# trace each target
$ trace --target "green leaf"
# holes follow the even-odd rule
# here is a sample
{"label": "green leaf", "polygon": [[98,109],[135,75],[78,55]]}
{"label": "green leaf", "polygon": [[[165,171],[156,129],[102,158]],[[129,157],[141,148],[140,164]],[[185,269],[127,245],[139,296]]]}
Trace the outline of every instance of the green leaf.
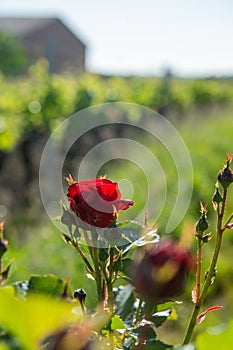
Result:
{"label": "green leaf", "polygon": [[28,290],[28,281],[24,281],[20,282],[17,282],[13,283],[13,286],[15,290],[16,294],[18,297],[22,297],[22,298],[26,297]]}
{"label": "green leaf", "polygon": [[108,258],[109,257],[108,250],[107,248],[99,248],[99,257],[100,261],[105,262]]}
{"label": "green leaf", "polygon": [[129,277],[131,276],[129,276],[130,274],[130,269],[132,265],[133,261],[132,259],[127,258],[120,260],[116,265],[117,270],[124,276]]}
{"label": "green leaf", "polygon": [[[116,331],[126,329],[126,328],[123,321],[122,320],[119,315],[114,314],[112,317],[108,322],[104,329],[102,330],[102,334],[108,334],[110,330],[111,331]],[[112,334],[114,334],[113,332]]]}
{"label": "green leaf", "polygon": [[115,298],[116,308],[116,312],[124,319],[126,319],[128,315],[132,312],[132,308],[134,304],[135,298],[134,300],[133,291],[134,290],[133,286],[129,285],[127,285],[118,289],[118,292]]}
{"label": "green leaf", "polygon": [[149,343],[143,346],[143,350],[168,350],[173,348],[173,346],[171,345],[166,344],[158,340],[153,340],[155,341],[147,342]]}
{"label": "green leaf", "polygon": [[15,295],[15,289],[14,285],[10,285],[8,286],[4,286],[0,288],[0,291],[5,291],[3,292],[11,297],[14,297]]}
{"label": "green leaf", "polygon": [[116,314],[111,318],[110,323],[111,321],[110,327],[112,331],[114,331],[120,329],[125,329],[126,327],[123,322],[121,318],[117,315]]}
{"label": "green leaf", "polygon": [[119,222],[117,225],[118,232],[120,237],[121,237],[118,242],[117,245],[119,249],[124,249],[128,246],[133,242],[141,237],[144,229],[145,228],[142,224],[135,221],[125,220],[127,221]]}
{"label": "green leaf", "polygon": [[60,278],[54,275],[50,274],[51,275],[42,275],[44,276],[38,275],[32,275],[29,280],[28,283],[28,292],[36,293],[45,294],[52,297],[61,297],[64,291],[65,286],[66,282]]}
{"label": "green leaf", "polygon": [[18,350],[22,350],[22,347],[18,340],[10,333],[5,330],[7,329],[3,329],[0,325],[0,350],[3,349]]}
{"label": "green leaf", "polygon": [[151,350],[155,349],[162,350],[167,350],[173,347],[171,346],[173,345],[169,345],[162,342],[156,339],[157,335],[156,336],[155,328],[153,322],[143,319],[136,327],[132,329],[133,335],[138,335],[138,342],[140,345],[140,342],[143,343],[142,349],[145,350]]}
{"label": "green leaf", "polygon": [[11,350],[6,344],[2,343],[0,343],[0,350]]}
{"label": "green leaf", "polygon": [[157,310],[155,311],[162,312],[160,311],[165,311],[174,307],[174,306],[182,304],[182,301],[168,301],[170,302],[165,302],[157,305]]}
{"label": "green leaf", "polygon": [[168,310],[157,312],[153,314],[151,318],[155,326],[158,327],[162,325],[167,319],[170,315],[172,311],[172,309],[168,309]]}
{"label": "green leaf", "polygon": [[72,322],[79,322],[82,318],[82,313],[72,313],[73,304],[67,302],[62,300],[56,300],[40,295],[31,295],[27,297],[27,300],[21,299],[16,299],[5,290],[1,288],[0,293],[0,324],[17,338],[25,350],[37,349],[40,341],[46,336],[66,326]]}
{"label": "green leaf", "polygon": [[[146,227],[136,222],[132,221],[128,222],[125,222],[118,226],[118,228],[121,232],[122,237],[120,249],[123,249],[123,255],[125,255],[130,250],[135,248],[144,246],[148,244],[153,244],[158,243],[160,238],[158,234],[157,233],[157,229],[149,229]],[[124,246],[123,248],[121,247]]]}
{"label": "green leaf", "polygon": [[145,330],[147,330],[146,337],[147,340],[152,340],[156,338],[156,334],[154,330],[154,326],[152,322],[145,319],[144,319],[137,325],[138,326],[133,329],[134,333],[141,333],[143,329],[143,334]]}
{"label": "green leaf", "polygon": [[132,349],[132,345],[135,344],[135,338],[132,338],[131,336],[127,338],[126,338],[124,342],[124,350],[130,350]]}
{"label": "green leaf", "polygon": [[122,349],[126,350],[129,350],[133,348],[132,345],[135,344],[135,339],[130,336],[131,337],[127,337],[124,342],[124,348]]}
{"label": "green leaf", "polygon": [[180,346],[176,346],[175,345],[174,350],[195,350],[195,346],[192,344],[188,344],[186,345]]}

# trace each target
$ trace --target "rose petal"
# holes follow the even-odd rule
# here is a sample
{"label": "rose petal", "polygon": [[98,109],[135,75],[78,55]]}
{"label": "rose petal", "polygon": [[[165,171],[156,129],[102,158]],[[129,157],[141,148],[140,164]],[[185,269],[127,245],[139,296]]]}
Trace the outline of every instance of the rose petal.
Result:
{"label": "rose petal", "polygon": [[121,195],[121,194],[118,188],[118,184],[109,180],[105,179],[96,179],[99,180],[96,184],[99,195],[105,200],[109,202],[116,201],[114,200],[120,199]]}
{"label": "rose petal", "polygon": [[131,200],[122,200],[118,201],[113,204],[118,212],[120,210],[125,210],[129,208],[129,207],[134,205],[135,202]]}
{"label": "rose petal", "polygon": [[70,208],[75,212],[78,217],[86,223],[93,226],[98,227],[107,227],[111,225],[114,219],[114,211],[125,210],[134,204],[134,201],[130,200],[120,200],[121,194],[118,188],[117,182],[113,182],[107,179],[102,179],[98,178],[100,179],[95,179],[82,181],[71,184],[68,188],[68,192],[67,196],[70,203]]}

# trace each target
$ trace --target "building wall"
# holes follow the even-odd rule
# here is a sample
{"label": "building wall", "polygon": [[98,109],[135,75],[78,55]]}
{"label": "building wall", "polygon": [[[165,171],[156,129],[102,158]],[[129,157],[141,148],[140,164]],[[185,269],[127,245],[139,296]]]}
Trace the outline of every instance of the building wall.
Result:
{"label": "building wall", "polygon": [[71,32],[68,29],[63,23],[58,20],[54,20],[45,26],[23,37],[22,40],[30,63],[33,63],[41,57],[45,57],[49,61],[51,73],[61,73],[67,70],[77,72],[85,70],[85,47],[77,37]]}

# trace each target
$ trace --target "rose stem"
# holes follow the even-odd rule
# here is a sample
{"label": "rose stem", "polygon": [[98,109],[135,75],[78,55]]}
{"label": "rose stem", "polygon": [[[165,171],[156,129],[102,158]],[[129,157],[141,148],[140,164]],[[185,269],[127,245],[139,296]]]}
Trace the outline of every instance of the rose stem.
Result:
{"label": "rose stem", "polygon": [[198,305],[200,300],[200,296],[201,278],[201,274],[202,256],[202,244],[203,246],[202,240],[198,238],[198,242],[197,257],[197,265],[196,282],[196,302]]}
{"label": "rose stem", "polygon": [[[0,229],[0,239],[2,240],[3,239],[3,235],[4,223],[2,223],[4,222],[0,223],[1,224]],[[2,277],[2,258],[0,258],[0,277]],[[2,280],[1,278],[0,283]]]}
{"label": "rose stem", "polygon": [[104,292],[102,289],[102,279],[99,261],[99,251],[97,246],[98,242],[98,236],[97,232],[92,232],[92,248],[91,246],[92,252],[92,259],[94,264],[95,272],[95,279],[97,288],[98,298],[101,306],[103,307],[104,297]]}
{"label": "rose stem", "polygon": [[227,189],[224,189],[223,196],[221,211],[219,208],[219,203],[218,205],[217,214],[218,212],[217,221],[217,232],[215,245],[214,252],[210,265],[208,272],[207,278],[206,279],[199,299],[195,304],[193,312],[190,321],[185,338],[183,344],[188,344],[190,340],[196,325],[196,320],[201,306],[207,294],[209,288],[212,282],[212,278],[214,277],[215,272],[221,246],[222,240],[222,236],[225,228],[223,227],[222,226],[223,217],[225,209],[226,203],[227,193]]}
{"label": "rose stem", "polygon": [[92,259],[93,261],[93,252],[92,247],[93,245],[90,240],[88,235],[87,231],[83,229],[84,236],[89,252]]}
{"label": "rose stem", "polygon": [[136,322],[134,323],[137,323],[139,321],[141,309],[142,308],[143,300],[141,299],[139,299],[139,304],[136,312],[135,319]]}
{"label": "rose stem", "polygon": [[233,213],[232,213],[226,222],[223,228],[224,230],[228,227],[225,227],[229,224],[233,217]]}
{"label": "rose stem", "polygon": [[89,271],[93,276],[94,278],[95,274],[94,270],[86,257],[86,256],[80,247],[78,243],[78,242],[73,241],[73,243],[72,243],[80,255],[82,259],[86,265]]}
{"label": "rose stem", "polygon": [[108,290],[108,294],[109,310],[111,314],[114,312],[114,308],[113,293],[113,281],[114,257],[114,247],[110,247],[109,254],[109,260],[110,258],[109,265],[109,275],[107,283]]}

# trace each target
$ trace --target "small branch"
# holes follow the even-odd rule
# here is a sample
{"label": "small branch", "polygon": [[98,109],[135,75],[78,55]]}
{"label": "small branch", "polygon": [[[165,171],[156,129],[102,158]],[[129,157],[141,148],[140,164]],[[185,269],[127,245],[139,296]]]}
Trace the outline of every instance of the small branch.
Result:
{"label": "small branch", "polygon": [[96,232],[92,232],[92,242],[91,246],[92,254],[92,259],[94,264],[95,274],[95,279],[97,288],[98,298],[101,305],[103,308],[104,298],[104,294],[105,294],[102,288],[103,287],[102,280],[101,271],[99,261],[99,251],[97,246],[98,244],[98,235]]}
{"label": "small branch", "polygon": [[223,194],[223,198],[221,208],[221,210],[219,205],[218,203],[217,213],[218,217],[217,218],[217,231],[214,252],[210,265],[208,272],[208,274],[205,282],[199,299],[199,303],[196,303],[190,321],[185,338],[183,344],[183,345],[188,344],[192,336],[194,329],[196,325],[196,320],[202,304],[207,294],[209,288],[212,282],[213,276],[214,278],[218,258],[221,246],[222,240],[223,231],[222,227],[222,223],[225,210],[227,194],[227,189],[224,189]]}
{"label": "small branch", "polygon": [[225,224],[222,229],[223,232],[227,227],[227,226],[233,218],[233,212],[227,220]]}
{"label": "small branch", "polygon": [[86,243],[88,247],[92,247],[92,244],[89,238],[87,231],[83,229],[84,236]]}
{"label": "small branch", "polygon": [[200,296],[201,280],[201,275],[202,257],[202,248],[203,244],[200,238],[199,240],[198,238],[197,260],[197,265],[196,282],[196,304],[199,304],[200,300]]}
{"label": "small branch", "polygon": [[73,241],[72,243],[75,248],[78,252],[88,269],[90,273],[94,276],[95,276],[95,272],[93,268],[86,257],[86,256],[80,247],[78,243]]}
{"label": "small branch", "polygon": [[143,302],[143,300],[141,299],[139,299],[139,304],[136,312],[135,319],[136,322],[134,323],[137,323],[139,321],[141,309]]}
{"label": "small branch", "polygon": [[110,247],[109,250],[109,275],[107,283],[108,289],[108,298],[109,308],[111,315],[114,311],[114,307],[113,294],[113,280],[114,262],[114,247]]}

